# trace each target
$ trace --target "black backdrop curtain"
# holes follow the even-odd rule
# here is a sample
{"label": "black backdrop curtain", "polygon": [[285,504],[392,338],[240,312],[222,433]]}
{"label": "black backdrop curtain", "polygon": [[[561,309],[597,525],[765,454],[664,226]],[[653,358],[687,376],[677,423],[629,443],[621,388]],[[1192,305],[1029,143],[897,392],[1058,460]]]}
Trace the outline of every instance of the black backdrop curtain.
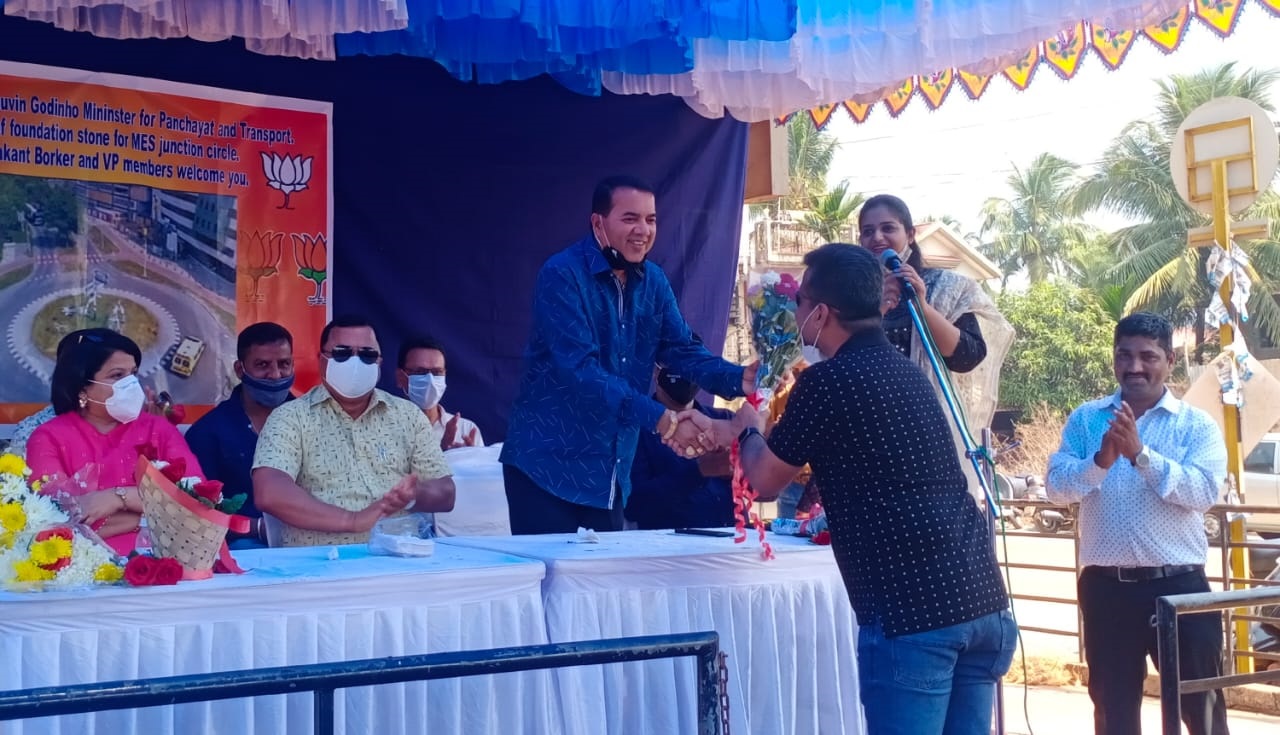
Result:
{"label": "black backdrop curtain", "polygon": [[747,127],[735,121],[702,119],[674,97],[575,95],[547,78],[492,86],[459,84],[428,60],[401,57],[351,58],[323,62],[256,55],[234,41],[210,44],[186,40],[108,40],[19,19],[0,17],[0,59],[148,77],[334,102],[334,268],[331,291],[334,313],[360,312],[373,318],[385,353],[384,387],[394,381],[393,357],[401,337],[427,331],[443,341],[448,351],[449,389],[444,404],[478,422],[488,442],[501,440],[520,374],[535,272],[547,256],[587,233],[591,185],[606,174],[631,173],[651,181],[658,191],[659,233],[652,258],[666,270],[688,321],[715,350],[723,343],[740,235]]}

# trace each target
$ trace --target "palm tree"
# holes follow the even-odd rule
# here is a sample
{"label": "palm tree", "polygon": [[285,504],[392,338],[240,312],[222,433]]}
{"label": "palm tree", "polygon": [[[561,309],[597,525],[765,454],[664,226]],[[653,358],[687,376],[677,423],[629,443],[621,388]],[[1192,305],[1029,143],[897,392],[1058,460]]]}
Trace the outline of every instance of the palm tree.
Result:
{"label": "palm tree", "polygon": [[773,202],[749,205],[748,211],[751,220],[757,220],[782,210],[808,210],[826,193],[826,181],[838,144],[836,138],[828,132],[818,130],[807,115],[796,115],[787,124],[789,194]]}
{"label": "palm tree", "polygon": [[[1084,180],[1071,197],[1072,210],[1079,213],[1100,209],[1113,211],[1137,222],[1110,234],[1107,245],[1119,262],[1109,271],[1114,281],[1136,283],[1125,304],[1126,312],[1144,308],[1159,311],[1183,324],[1194,323],[1197,345],[1203,345],[1206,327],[1204,311],[1212,296],[1204,271],[1209,249],[1188,247],[1188,230],[1209,224],[1210,219],[1187,206],[1176,192],[1169,166],[1171,145],[1184,118],[1202,104],[1217,97],[1234,96],[1250,99],[1269,111],[1268,90],[1280,77],[1276,70],[1252,70],[1239,75],[1230,62],[1189,75],[1174,75],[1160,82],[1154,119],[1131,122],[1105,152],[1095,173]],[[1246,332],[1258,332],[1274,344],[1280,343],[1280,307],[1273,296],[1280,287],[1280,194],[1267,190],[1242,218],[1269,218],[1272,226],[1269,239],[1241,244],[1252,258],[1253,282]]]}
{"label": "palm tree", "polygon": [[1012,198],[989,198],[982,208],[983,220],[981,235],[986,241],[983,249],[1002,269],[1006,281],[1012,275],[1025,269],[1031,283],[1043,282],[1052,274],[1066,274],[1069,255],[1089,238],[1089,228],[1078,221],[1070,211],[1067,202],[1075,184],[1075,164],[1049,153],[1040,153],[1025,171],[1016,167],[1006,181],[1013,194]]}
{"label": "palm tree", "polygon": [[833,189],[818,198],[811,209],[803,217],[800,222],[802,226],[818,235],[826,242],[845,241],[850,231],[850,223],[865,200],[862,194],[858,193],[850,195],[848,191],[848,182],[842,182]]}

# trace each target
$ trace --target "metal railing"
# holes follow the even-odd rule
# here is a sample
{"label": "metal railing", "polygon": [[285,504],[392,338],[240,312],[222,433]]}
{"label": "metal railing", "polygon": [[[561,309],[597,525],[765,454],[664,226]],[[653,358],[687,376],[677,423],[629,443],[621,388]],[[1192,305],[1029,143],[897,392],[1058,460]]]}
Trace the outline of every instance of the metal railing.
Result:
{"label": "metal railing", "polygon": [[[1069,587],[1074,593],[1068,597],[1019,593],[1019,585],[1012,585],[1008,595],[1016,603],[1022,601],[1070,606],[1075,609],[1075,626],[1070,629],[1056,628],[1030,624],[1025,618],[1019,617],[1019,627],[1021,631],[1075,638],[1076,642],[1077,660],[1083,662],[1083,624],[1076,597],[1074,580],[1079,571],[1079,543],[1078,524],[1072,522],[1070,530],[1050,532],[1013,527],[1006,522],[1004,533],[1011,538],[1039,538],[1047,540],[1058,539],[1071,542],[1073,546],[1073,566],[1036,563],[1003,559],[1000,563],[1005,569],[1047,572],[1071,576]],[[1068,506],[1043,500],[1002,498],[997,501],[1001,509],[1031,509],[1066,510]],[[1004,551],[1002,545],[997,551],[1002,555]]]}
{"label": "metal railing", "polygon": [[715,631],[418,655],[216,673],[0,692],[0,721],[271,695],[313,692],[314,732],[320,735],[332,735],[335,723],[334,696],[336,689],[587,665],[593,665],[691,656],[697,658],[697,735],[718,735],[721,731],[718,658],[720,637]]}
{"label": "metal railing", "polygon": [[1256,587],[1251,589],[1176,595],[1158,598],[1156,602],[1156,619],[1162,717],[1162,732],[1166,735],[1178,735],[1181,731],[1181,695],[1207,691],[1252,683],[1280,682],[1280,671],[1264,671],[1248,674],[1233,674],[1196,680],[1184,681],[1180,678],[1177,617],[1183,614],[1217,612],[1256,605],[1280,604],[1280,588],[1268,587]]}

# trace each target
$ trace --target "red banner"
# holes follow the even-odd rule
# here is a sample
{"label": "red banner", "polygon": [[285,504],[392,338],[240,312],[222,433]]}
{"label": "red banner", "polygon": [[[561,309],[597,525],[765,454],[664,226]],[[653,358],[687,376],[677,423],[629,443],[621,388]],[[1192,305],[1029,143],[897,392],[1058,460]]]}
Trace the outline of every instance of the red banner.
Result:
{"label": "red banner", "polygon": [[137,341],[144,354],[139,377],[147,384],[198,410],[224,398],[234,384],[235,338],[240,329],[259,320],[280,322],[294,335],[299,386],[317,383],[318,335],[328,317],[331,280],[331,104],[75,70],[0,62],[0,322],[7,343],[0,352],[0,422],[12,422],[47,404],[57,342],[68,332],[91,326],[116,329]]}

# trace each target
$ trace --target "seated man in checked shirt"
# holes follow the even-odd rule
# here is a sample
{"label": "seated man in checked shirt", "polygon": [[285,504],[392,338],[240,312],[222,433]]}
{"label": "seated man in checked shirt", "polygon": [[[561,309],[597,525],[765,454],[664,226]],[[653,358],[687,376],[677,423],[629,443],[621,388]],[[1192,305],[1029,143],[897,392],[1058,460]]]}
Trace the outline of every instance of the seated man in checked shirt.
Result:
{"label": "seated man in checked shirt", "polygon": [[[1120,386],[1118,393],[1086,403],[1071,414],[1064,429],[1062,446],[1049,460],[1047,495],[1053,502],[1080,503],[1080,564],[1084,567],[1078,582],[1090,695],[1095,707],[1095,732],[1101,735],[1141,733],[1140,714],[1147,655],[1156,660],[1155,599],[1161,596],[1210,591],[1204,569],[1208,549],[1202,515],[1217,501],[1226,473],[1226,446],[1217,425],[1206,413],[1175,398],[1165,386],[1173,365],[1172,328],[1168,321],[1151,313],[1135,313],[1119,321],[1114,331],[1114,371]],[[1183,680],[1221,676],[1223,634],[1218,613],[1180,616],[1178,626],[1181,676]],[[1191,735],[1224,735],[1228,732],[1224,700],[1220,691],[1182,695],[1182,717]]]}

